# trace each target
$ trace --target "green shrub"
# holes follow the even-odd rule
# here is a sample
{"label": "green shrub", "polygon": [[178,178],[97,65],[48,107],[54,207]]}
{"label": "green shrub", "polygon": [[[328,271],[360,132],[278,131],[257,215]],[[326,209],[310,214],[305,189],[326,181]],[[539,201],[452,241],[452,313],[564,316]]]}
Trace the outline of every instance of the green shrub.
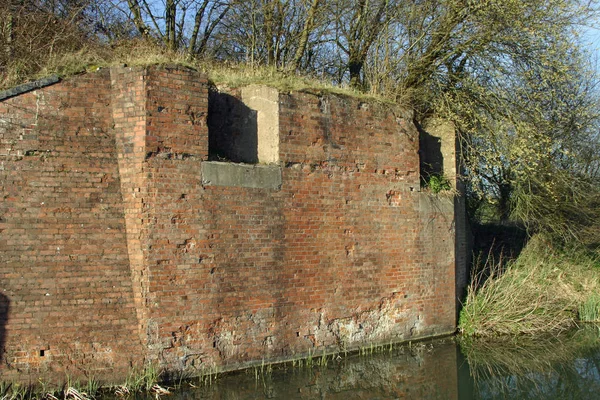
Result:
{"label": "green shrub", "polygon": [[439,193],[443,191],[448,191],[453,189],[449,180],[449,179],[442,175],[433,174],[429,176],[426,186],[431,192],[435,194]]}

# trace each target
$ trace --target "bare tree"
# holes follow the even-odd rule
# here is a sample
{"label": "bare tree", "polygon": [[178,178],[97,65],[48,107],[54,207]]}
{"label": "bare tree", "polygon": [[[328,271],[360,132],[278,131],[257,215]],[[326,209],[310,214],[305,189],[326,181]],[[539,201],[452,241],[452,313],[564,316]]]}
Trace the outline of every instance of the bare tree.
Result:
{"label": "bare tree", "polygon": [[[147,39],[153,38],[157,40],[170,50],[175,51],[183,50],[191,57],[201,55],[205,52],[206,46],[217,26],[223,19],[233,4],[234,0],[167,0],[159,7],[146,0],[127,0],[127,9],[129,17],[133,22],[141,36]],[[124,10],[119,0],[112,0],[116,7]]]}
{"label": "bare tree", "polygon": [[[203,0],[196,9],[193,28],[188,47],[188,53],[190,56],[194,55],[203,56],[206,50],[208,41],[218,25],[224,18],[229,11],[233,3],[229,1],[215,1]],[[199,33],[203,25],[204,27],[199,44],[198,43]]]}
{"label": "bare tree", "polygon": [[298,45],[292,62],[292,66],[294,70],[298,70],[300,67],[302,59],[304,56],[308,43],[310,34],[314,31],[317,19],[317,15],[320,10],[323,0],[313,0],[310,4],[304,24],[301,31]]}
{"label": "bare tree", "polygon": [[347,55],[347,68],[349,73],[351,86],[357,88],[362,86],[361,74],[371,47],[383,29],[390,20],[391,15],[392,0],[333,0],[330,5],[330,14],[335,24],[335,39],[338,46]]}

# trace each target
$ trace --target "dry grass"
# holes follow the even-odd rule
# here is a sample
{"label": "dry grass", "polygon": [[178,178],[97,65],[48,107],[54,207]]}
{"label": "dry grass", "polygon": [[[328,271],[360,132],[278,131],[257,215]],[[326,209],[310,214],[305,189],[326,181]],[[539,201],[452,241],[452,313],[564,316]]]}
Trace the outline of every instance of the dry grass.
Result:
{"label": "dry grass", "polygon": [[278,70],[272,67],[260,66],[253,66],[249,64],[217,63],[218,62],[201,62],[197,64],[197,68],[207,73],[210,80],[218,85],[224,85],[230,87],[241,87],[253,84],[262,84],[276,88],[284,92],[297,91],[307,91],[317,93],[329,93],[390,104],[395,102],[382,96],[364,93],[346,86],[337,86],[332,83],[314,77],[304,76],[291,72]]}
{"label": "dry grass", "polygon": [[598,260],[581,250],[557,250],[540,237],[533,237],[516,261],[509,263],[504,271],[492,260],[488,260],[486,268],[491,271],[489,278],[482,282],[483,273],[476,274],[468,291],[467,299],[460,316],[459,327],[462,334],[469,336],[485,336],[527,334],[565,330],[577,323],[579,306],[587,302],[592,293],[600,293],[600,282]]}
{"label": "dry grass", "polygon": [[0,89],[11,87],[27,81],[35,80],[52,74],[56,74],[64,78],[80,73],[95,71],[100,67],[107,67],[124,64],[131,66],[174,63],[196,68],[195,64],[187,61],[184,56],[178,53],[170,52],[161,47],[142,40],[132,40],[122,42],[112,47],[90,43],[83,46],[78,50],[58,53],[46,57],[41,67],[33,71],[21,71],[15,66],[7,68],[7,73],[2,76]]}
{"label": "dry grass", "polygon": [[292,72],[278,70],[270,67],[228,62],[220,62],[201,60],[190,60],[183,53],[172,52],[161,46],[142,40],[130,40],[111,47],[102,45],[87,44],[77,51],[59,53],[48,57],[39,69],[26,71],[19,69],[17,64],[7,68],[0,78],[0,90],[9,88],[25,82],[55,74],[63,78],[86,72],[92,72],[100,68],[120,65],[139,66],[162,64],[176,64],[186,66],[206,73],[210,81],[217,85],[233,88],[256,84],[262,84],[276,88],[284,92],[295,91],[308,91],[316,93],[328,93],[390,104],[395,102],[384,97],[360,92],[347,86],[337,86],[330,82],[308,76],[302,76]]}

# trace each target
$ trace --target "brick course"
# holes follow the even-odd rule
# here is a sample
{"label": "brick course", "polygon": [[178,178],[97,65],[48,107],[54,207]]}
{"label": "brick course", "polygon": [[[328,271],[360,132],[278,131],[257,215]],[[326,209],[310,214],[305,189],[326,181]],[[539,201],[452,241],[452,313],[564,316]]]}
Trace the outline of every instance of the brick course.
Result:
{"label": "brick course", "polygon": [[152,360],[169,370],[237,367],[311,353],[451,333],[456,327],[454,200],[435,197],[419,191],[419,139],[410,114],[397,107],[332,95],[301,92],[279,94],[279,164],[282,176],[282,188],[251,188],[203,184],[200,166],[208,160],[208,82],[200,73],[180,67],[116,68],[82,76],[0,102],[0,268],[2,291],[10,308],[5,326],[1,372],[20,371],[36,376],[45,372],[99,374]]}

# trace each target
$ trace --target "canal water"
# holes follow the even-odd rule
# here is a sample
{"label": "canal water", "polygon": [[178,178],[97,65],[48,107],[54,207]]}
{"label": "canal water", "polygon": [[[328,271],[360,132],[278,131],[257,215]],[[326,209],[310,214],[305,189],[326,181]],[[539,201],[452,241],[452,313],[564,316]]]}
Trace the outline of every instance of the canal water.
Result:
{"label": "canal water", "polygon": [[203,399],[235,400],[250,399],[455,399],[600,399],[600,328],[593,326],[558,336],[538,337],[534,339],[519,338],[497,341],[467,340],[451,338],[400,345],[363,349],[359,354],[316,356],[311,359],[276,367],[261,366],[244,371],[220,376],[182,382],[165,399]]}

